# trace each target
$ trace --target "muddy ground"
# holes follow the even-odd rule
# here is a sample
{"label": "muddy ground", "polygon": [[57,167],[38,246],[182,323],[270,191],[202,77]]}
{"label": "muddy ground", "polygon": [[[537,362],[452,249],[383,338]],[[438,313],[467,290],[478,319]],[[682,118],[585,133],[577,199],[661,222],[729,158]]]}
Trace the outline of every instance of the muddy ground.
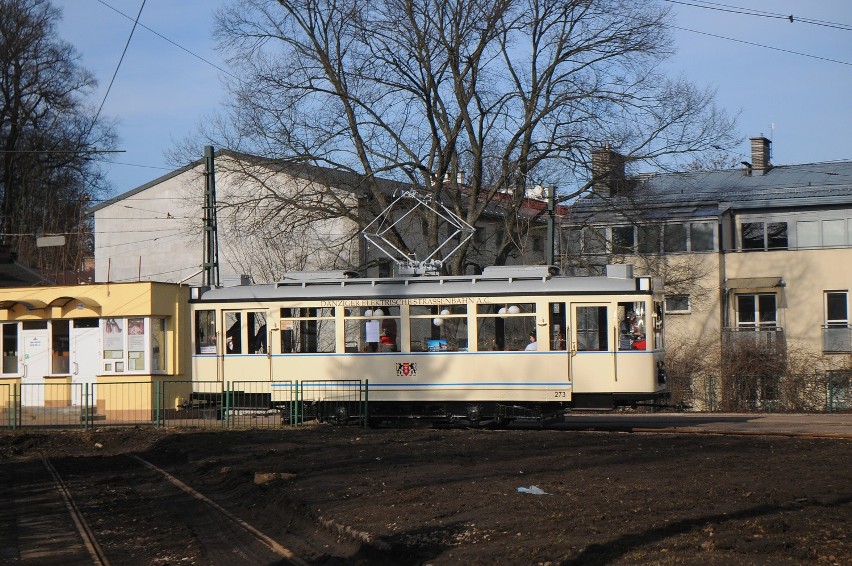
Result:
{"label": "muddy ground", "polygon": [[276,431],[221,432],[113,429],[88,432],[0,433],[0,467],[5,468],[46,454],[78,493],[86,477],[92,477],[86,499],[91,501],[98,492],[124,498],[114,506],[129,514],[139,504],[139,515],[114,514],[89,520],[105,539],[131,521],[136,536],[121,536],[121,544],[137,544],[124,563],[153,564],[212,564],[175,518],[144,509],[143,486],[129,473],[92,474],[90,470],[115,466],[124,453],[138,453],[273,537],[285,538],[288,527],[300,536],[311,537],[307,524],[337,543],[324,545],[326,550],[302,550],[302,556],[311,563],[338,564],[802,564],[852,564],[852,441],[843,439],[523,430],[506,431],[410,429],[377,430],[316,425]]}

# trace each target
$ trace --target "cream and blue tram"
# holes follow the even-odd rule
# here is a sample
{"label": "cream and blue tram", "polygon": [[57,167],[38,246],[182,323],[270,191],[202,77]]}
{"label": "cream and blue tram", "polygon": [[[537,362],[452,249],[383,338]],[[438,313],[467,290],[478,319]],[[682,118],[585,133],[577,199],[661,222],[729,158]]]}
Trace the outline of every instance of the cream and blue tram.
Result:
{"label": "cream and blue tram", "polygon": [[[412,416],[480,421],[507,421],[521,416],[559,414],[572,407],[604,407],[659,399],[667,395],[663,363],[664,329],[662,285],[651,277],[634,277],[630,266],[608,266],[606,276],[562,277],[546,266],[488,267],[481,276],[358,278],[347,272],[295,273],[276,283],[218,288],[194,288],[190,294],[193,323],[193,379],[199,389],[210,383],[270,384],[359,382],[368,384],[370,416]],[[632,327],[626,330],[624,322],[632,312]]]}

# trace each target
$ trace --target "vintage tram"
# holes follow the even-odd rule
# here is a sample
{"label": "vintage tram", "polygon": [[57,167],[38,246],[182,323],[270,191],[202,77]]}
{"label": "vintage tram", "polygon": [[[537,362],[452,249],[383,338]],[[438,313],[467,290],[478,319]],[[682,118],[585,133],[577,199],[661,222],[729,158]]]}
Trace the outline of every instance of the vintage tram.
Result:
{"label": "vintage tram", "polygon": [[[291,273],[275,284],[191,289],[192,335],[192,374],[198,391],[207,383],[271,384],[272,400],[292,397],[292,383],[367,384],[370,418],[410,417],[504,423],[520,417],[558,415],[573,407],[604,407],[659,400],[667,395],[664,365],[664,322],[662,284],[652,277],[634,276],[630,265],[608,266],[604,276],[564,277],[548,266],[514,266],[486,268],[482,275],[372,278],[359,278],[348,272]],[[328,389],[300,389],[303,401],[321,405],[334,401]]]}

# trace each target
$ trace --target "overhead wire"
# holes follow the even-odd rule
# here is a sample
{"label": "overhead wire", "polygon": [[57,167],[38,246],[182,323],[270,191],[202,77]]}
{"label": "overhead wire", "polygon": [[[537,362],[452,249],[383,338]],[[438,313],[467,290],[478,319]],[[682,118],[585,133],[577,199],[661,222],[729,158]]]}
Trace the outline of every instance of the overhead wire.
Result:
{"label": "overhead wire", "polygon": [[97,122],[99,116],[104,106],[108,96],[114,83],[136,28],[143,9],[147,0],[142,0],[139,10],[136,17],[133,21],[134,23],[126,42],[111,80],[107,88],[99,108],[92,123]]}
{"label": "overhead wire", "polygon": [[784,14],[746,8],[725,4],[700,0],[664,0],[670,3],[699,8],[723,12],[784,20],[793,23],[802,23],[838,29],[846,31],[852,31],[852,25],[800,17],[793,14]]}
{"label": "overhead wire", "polygon": [[[151,28],[143,24],[139,23],[138,25],[149,31],[164,40],[194,57],[238,81],[243,82],[240,78],[227,70],[186,48]],[[131,16],[112,6],[103,0],[96,0],[101,4],[128,19],[133,19]]]}

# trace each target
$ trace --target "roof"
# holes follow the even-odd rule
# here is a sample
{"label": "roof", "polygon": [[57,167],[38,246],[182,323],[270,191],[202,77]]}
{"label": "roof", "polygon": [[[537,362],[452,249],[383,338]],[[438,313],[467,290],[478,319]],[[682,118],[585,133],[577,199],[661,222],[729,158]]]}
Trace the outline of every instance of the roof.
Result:
{"label": "roof", "polygon": [[13,260],[11,261],[0,261],[0,287],[20,287],[47,284],[53,284],[53,282],[36,271]]}
{"label": "roof", "polygon": [[852,161],[795,165],[774,166],[763,175],[755,173],[747,175],[744,169],[640,175],[631,179],[636,183],[633,188],[614,198],[598,194],[592,194],[577,201],[572,207],[571,214],[601,216],[612,215],[614,210],[641,210],[646,216],[663,218],[675,216],[711,216],[720,214],[726,210],[740,210],[759,209],[765,210],[809,207],[852,206]]}
{"label": "roof", "polygon": [[[322,183],[326,185],[355,191],[364,185],[366,178],[355,173],[290,161],[291,160],[268,158],[226,149],[222,149],[215,152],[216,159],[226,157],[264,167],[270,171],[284,173],[300,179]],[[135,195],[204,164],[204,158],[200,158],[180,168],[114,197],[88,209],[86,213],[91,214]],[[547,200],[523,197],[519,211],[522,217],[537,218],[547,213]],[[383,193],[390,197],[402,191],[415,188],[411,184],[376,177],[374,183]],[[485,211],[486,216],[499,217],[504,215],[501,210],[504,205],[513,203],[512,196],[498,192],[487,205]],[[558,204],[554,213],[561,215],[567,213],[567,207]]]}
{"label": "roof", "polygon": [[445,276],[402,278],[343,278],[332,276],[310,280],[290,280],[272,284],[236,286],[201,290],[197,302],[225,302],[311,300],[337,301],[342,300],[364,300],[378,302],[389,300],[393,301],[450,297],[471,297],[578,293],[582,294],[619,293],[641,293],[638,279],[632,277],[606,276],[575,277],[546,275],[546,268],[540,267],[524,271],[516,266],[493,270],[480,276]]}

